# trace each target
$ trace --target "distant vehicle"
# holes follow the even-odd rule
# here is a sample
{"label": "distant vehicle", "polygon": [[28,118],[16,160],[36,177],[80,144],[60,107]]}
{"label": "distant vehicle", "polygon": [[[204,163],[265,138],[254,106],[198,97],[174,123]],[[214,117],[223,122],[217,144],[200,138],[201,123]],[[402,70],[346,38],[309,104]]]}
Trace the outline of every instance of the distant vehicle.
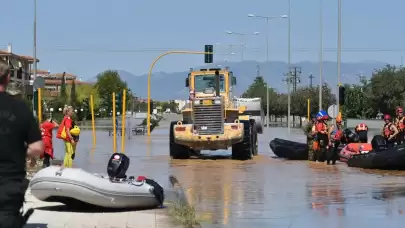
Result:
{"label": "distant vehicle", "polygon": [[234,98],[235,102],[238,106],[239,107],[244,106],[245,110],[239,115],[244,115],[249,116],[249,119],[254,119],[256,124],[257,134],[263,134],[264,112],[262,108],[262,103],[261,98]]}
{"label": "distant vehicle", "polygon": [[165,111],[165,113],[171,113],[170,107],[169,109],[168,107]]}

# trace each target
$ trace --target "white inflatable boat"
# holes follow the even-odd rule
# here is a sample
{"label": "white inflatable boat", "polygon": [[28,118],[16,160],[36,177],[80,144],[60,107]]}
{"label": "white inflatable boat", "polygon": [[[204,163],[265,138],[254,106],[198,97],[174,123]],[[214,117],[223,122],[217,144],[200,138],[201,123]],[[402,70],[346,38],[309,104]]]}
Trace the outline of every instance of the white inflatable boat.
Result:
{"label": "white inflatable boat", "polygon": [[[136,178],[132,177],[127,178],[125,175],[119,177],[110,175],[110,171],[111,161],[109,163],[109,176],[105,176],[98,174],[92,174],[77,168],[63,168],[56,166],[52,166],[41,170],[31,179],[30,184],[31,193],[40,200],[50,202],[61,202],[68,206],[78,202],[101,207],[110,208],[155,208],[163,204],[164,196],[163,188],[153,180],[140,176]],[[129,157],[128,164],[126,168],[120,169],[120,163],[116,166],[114,171],[125,172],[129,165]]]}

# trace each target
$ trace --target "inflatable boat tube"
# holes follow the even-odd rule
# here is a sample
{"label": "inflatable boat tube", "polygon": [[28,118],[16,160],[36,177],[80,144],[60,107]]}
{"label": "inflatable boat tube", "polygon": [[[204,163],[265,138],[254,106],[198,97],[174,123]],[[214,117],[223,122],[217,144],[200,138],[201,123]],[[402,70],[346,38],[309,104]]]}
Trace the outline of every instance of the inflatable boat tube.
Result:
{"label": "inflatable boat tube", "polygon": [[401,145],[387,150],[381,151],[374,151],[364,154],[353,155],[348,161],[347,163],[349,167],[354,167],[371,169],[392,170],[405,170],[405,145]]}
{"label": "inflatable boat tube", "polygon": [[130,208],[155,208],[163,204],[164,196],[163,188],[159,184],[152,180],[141,176],[137,178],[132,177],[120,179],[112,179],[107,176],[89,173],[81,169],[75,168],[62,168],[58,166],[51,166],[41,170],[31,179],[30,184],[31,193],[37,198],[42,201],[53,202],[59,202],[69,206],[74,206],[78,202],[94,206],[119,209]]}
{"label": "inflatable boat tube", "polygon": [[285,158],[291,160],[307,160],[308,158],[308,151],[309,149],[307,144],[276,138],[270,142],[270,147],[276,156],[283,158]]}
{"label": "inflatable boat tube", "polygon": [[342,162],[346,162],[354,155],[356,155],[362,153],[367,153],[373,150],[371,143],[350,143],[343,148],[342,148],[339,154],[341,163]]}

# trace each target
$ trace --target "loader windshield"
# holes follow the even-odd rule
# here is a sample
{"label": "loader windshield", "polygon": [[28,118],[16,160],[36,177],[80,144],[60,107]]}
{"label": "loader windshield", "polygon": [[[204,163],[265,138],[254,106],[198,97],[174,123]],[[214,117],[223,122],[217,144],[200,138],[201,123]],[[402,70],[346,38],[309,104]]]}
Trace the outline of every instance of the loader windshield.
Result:
{"label": "loader windshield", "polygon": [[[206,75],[195,75],[195,83],[194,88],[195,92],[199,92],[203,93],[207,90],[210,90],[215,91],[215,75],[213,74],[210,74]],[[224,83],[225,83],[223,74],[221,74],[220,77],[220,90],[221,92],[225,92]]]}

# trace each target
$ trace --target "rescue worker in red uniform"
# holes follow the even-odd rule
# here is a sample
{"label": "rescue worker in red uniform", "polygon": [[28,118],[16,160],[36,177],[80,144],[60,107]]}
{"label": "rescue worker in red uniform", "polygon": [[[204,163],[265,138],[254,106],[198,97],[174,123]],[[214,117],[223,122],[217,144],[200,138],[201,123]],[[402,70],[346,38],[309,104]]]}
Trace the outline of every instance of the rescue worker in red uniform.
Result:
{"label": "rescue worker in red uniform", "polygon": [[331,136],[331,140],[333,144],[333,146],[328,150],[326,158],[327,164],[329,165],[332,160],[332,165],[335,165],[338,158],[338,148],[341,143],[341,142],[343,135],[343,131],[342,120],[340,116],[339,115],[336,119],[336,128],[333,126],[332,125],[329,131],[329,132],[333,132],[333,139]]}
{"label": "rescue worker in red uniform", "polygon": [[58,128],[59,126],[53,119],[49,118],[47,118],[40,126],[43,141],[45,149],[44,153],[41,156],[41,160],[43,157],[43,167],[45,168],[50,166],[50,159],[54,159],[54,155],[53,142],[52,144],[53,138],[53,129]]}
{"label": "rescue worker in red uniform", "polygon": [[366,124],[362,123],[358,124],[355,128],[355,132],[359,137],[359,142],[362,143],[368,143],[368,126]]}
{"label": "rescue worker in red uniform", "polygon": [[318,150],[314,151],[315,155],[315,161],[318,162],[323,162],[326,155],[326,153],[329,147],[330,142],[329,137],[330,137],[328,124],[327,126],[326,121],[329,117],[327,116],[317,117],[317,122],[315,126],[315,128],[317,135],[316,139],[319,145]]}
{"label": "rescue worker in red uniform", "polygon": [[390,148],[394,147],[397,135],[399,133],[397,128],[393,122],[392,124],[392,119],[390,115],[386,114],[384,117],[385,124],[384,124],[382,129],[381,132],[384,137],[386,141],[387,147]]}
{"label": "rescue worker in red uniform", "polygon": [[399,106],[396,110],[396,114],[397,116],[394,123],[397,128],[399,133],[398,132],[397,139],[397,145],[403,144],[405,140],[405,117],[403,113],[403,109],[400,107]]}

